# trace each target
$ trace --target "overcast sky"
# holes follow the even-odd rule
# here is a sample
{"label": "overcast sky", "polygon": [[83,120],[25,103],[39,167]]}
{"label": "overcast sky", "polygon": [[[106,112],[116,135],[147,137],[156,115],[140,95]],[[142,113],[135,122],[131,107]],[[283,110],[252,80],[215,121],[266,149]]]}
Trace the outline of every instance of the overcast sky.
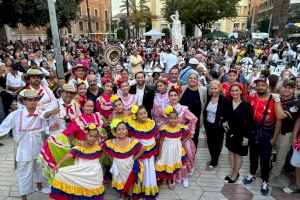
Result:
{"label": "overcast sky", "polygon": [[122,0],[111,0],[112,6],[112,14],[113,16],[119,13],[120,11],[119,5],[120,6],[122,2]]}

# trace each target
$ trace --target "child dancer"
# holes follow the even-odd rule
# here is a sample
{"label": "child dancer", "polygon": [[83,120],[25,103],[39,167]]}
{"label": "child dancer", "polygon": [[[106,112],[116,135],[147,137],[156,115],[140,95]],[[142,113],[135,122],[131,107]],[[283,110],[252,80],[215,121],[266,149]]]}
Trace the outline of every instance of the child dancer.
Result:
{"label": "child dancer", "polygon": [[[182,143],[185,143],[188,138],[188,131],[184,125],[179,124],[178,112],[171,106],[169,106],[164,109],[164,113],[169,117],[167,119],[168,123],[161,126],[160,129],[160,138],[159,153],[157,157],[156,167],[156,174],[157,178],[162,179],[166,179],[169,189],[172,190],[175,188],[175,177],[176,173],[180,170],[182,166],[182,162],[184,162],[186,153],[183,147],[182,148]],[[183,136],[186,138],[181,141]]]}
{"label": "child dancer", "polygon": [[[99,159],[102,153],[101,147],[99,144],[99,131],[95,124],[89,124],[86,139],[80,146],[76,146],[55,166],[54,170],[57,172],[53,181],[51,189],[50,197],[56,200],[89,199],[98,200],[102,200],[104,193],[103,178],[103,174],[101,166]],[[71,159],[75,157],[75,164],[70,166],[60,168],[61,165],[66,161]]]}
{"label": "child dancer", "polygon": [[144,153],[144,148],[138,140],[128,137],[128,130],[126,126],[126,123],[119,119],[114,119],[111,124],[111,128],[115,133],[116,139],[107,140],[103,145],[103,150],[107,155],[111,157],[113,162],[111,170],[112,176],[112,187],[120,192],[120,200],[124,199],[125,195],[131,193],[131,189],[135,182],[141,182],[143,174],[143,164],[138,159]]}
{"label": "child dancer", "polygon": [[127,126],[129,131],[129,135],[139,140],[140,143],[145,147],[145,151],[141,157],[141,159],[144,165],[144,169],[143,179],[142,183],[136,184],[133,189],[133,196],[138,197],[140,196],[146,199],[155,199],[158,194],[158,188],[156,179],[155,166],[155,156],[158,152],[158,150],[155,139],[157,135],[159,130],[154,121],[148,118],[148,114],[145,107],[141,106],[133,105],[131,109],[132,113],[136,115],[136,119],[133,119],[129,121]]}
{"label": "child dancer", "polygon": [[108,120],[113,110],[112,103],[111,105],[110,99],[112,95],[113,89],[113,84],[110,79],[106,78],[103,78],[102,81],[103,88],[104,92],[98,97],[95,104],[96,110],[98,112],[107,120]]}

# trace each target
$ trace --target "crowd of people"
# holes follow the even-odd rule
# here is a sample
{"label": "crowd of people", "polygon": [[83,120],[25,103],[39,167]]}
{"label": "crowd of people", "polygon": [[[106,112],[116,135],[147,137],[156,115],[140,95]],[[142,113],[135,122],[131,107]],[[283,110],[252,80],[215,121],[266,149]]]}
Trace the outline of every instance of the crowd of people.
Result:
{"label": "crowd of people", "polygon": [[[165,182],[170,190],[174,190],[177,184],[182,184],[185,188],[189,187],[189,176],[193,175],[200,131],[206,135],[208,149],[211,158],[207,163],[206,171],[216,170],[225,139],[225,146],[228,150],[228,159],[230,170],[224,179],[229,183],[234,183],[241,177],[240,170],[243,165],[243,158],[249,154],[250,162],[249,174],[244,175],[243,185],[251,184],[256,178],[258,168],[260,165],[261,189],[262,195],[269,195],[269,180],[278,179],[283,172],[295,172],[295,182],[291,181],[291,185],[282,185],[283,192],[294,193],[300,192],[300,105],[299,101],[300,89],[299,63],[300,59],[300,44],[280,38],[264,41],[257,41],[246,38],[242,40],[204,40],[200,38],[185,38],[181,47],[171,45],[171,41],[161,39],[155,40],[132,39],[124,41],[92,40],[67,38],[62,41],[62,51],[64,74],[65,78],[58,78],[56,72],[57,66],[51,43],[44,41],[17,41],[0,48],[0,86],[2,106],[5,117],[0,126],[0,137],[9,134],[11,130],[15,145],[15,164],[19,186],[19,192],[23,200],[32,192],[34,182],[38,191],[49,194],[51,199],[103,199],[108,182],[120,193],[119,199],[155,199],[159,193],[159,186]],[[113,67],[104,53],[106,47],[118,44],[123,50],[119,65]],[[48,179],[48,185],[42,184]]]}

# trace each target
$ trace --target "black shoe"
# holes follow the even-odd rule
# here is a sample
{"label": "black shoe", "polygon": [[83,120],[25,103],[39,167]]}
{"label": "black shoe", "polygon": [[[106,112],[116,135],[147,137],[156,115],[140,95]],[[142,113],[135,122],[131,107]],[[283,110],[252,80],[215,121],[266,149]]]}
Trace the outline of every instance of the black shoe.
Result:
{"label": "black shoe", "polygon": [[230,179],[231,178],[227,175],[224,179],[224,180],[229,181]]}
{"label": "black shoe", "polygon": [[228,180],[228,183],[235,183],[238,179],[240,175],[239,172],[235,180],[230,180],[232,179]]}

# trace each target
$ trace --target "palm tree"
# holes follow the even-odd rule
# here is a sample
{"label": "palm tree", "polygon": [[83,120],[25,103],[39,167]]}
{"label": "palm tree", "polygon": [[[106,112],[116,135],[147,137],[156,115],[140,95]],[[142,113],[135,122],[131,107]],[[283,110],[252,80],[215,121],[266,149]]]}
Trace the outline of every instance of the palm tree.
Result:
{"label": "palm tree", "polygon": [[141,27],[145,26],[145,22],[151,18],[152,17],[150,12],[150,8],[145,4],[150,0],[123,0],[122,3],[122,5],[120,7],[122,12],[126,10],[127,10],[128,21],[133,25],[136,31],[136,37],[139,37],[139,31]]}

